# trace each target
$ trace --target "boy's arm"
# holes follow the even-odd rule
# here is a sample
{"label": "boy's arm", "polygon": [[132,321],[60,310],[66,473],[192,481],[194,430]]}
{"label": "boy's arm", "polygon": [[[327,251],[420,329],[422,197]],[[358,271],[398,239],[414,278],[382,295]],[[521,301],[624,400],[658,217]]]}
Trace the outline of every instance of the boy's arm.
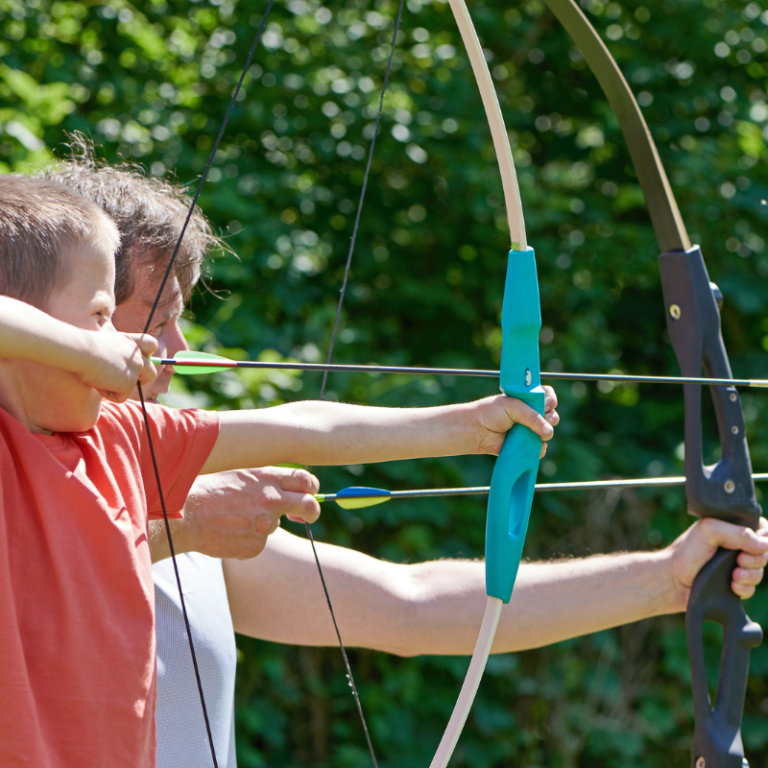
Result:
{"label": "boy's arm", "polygon": [[[762,520],[758,532],[712,519],[696,522],[665,550],[651,553],[624,553],[553,562],[522,564],[510,603],[504,606],[493,652],[520,651],[659,615],[684,611],[691,585],[697,573],[719,546],[741,551],[731,587],[741,597],[750,597],[762,578],[768,552],[768,522]],[[346,645],[376,649],[405,656],[424,654],[471,654],[486,604],[484,568],[482,561],[446,560],[409,565],[388,563],[349,549],[317,542],[316,546]],[[270,537],[262,555],[247,561],[225,560],[224,568],[235,631],[270,641],[306,645],[337,645],[337,639],[326,605],[309,541],[279,530]]]}
{"label": "boy's arm", "polygon": [[152,381],[156,375],[154,368],[147,358],[156,348],[156,341],[151,337],[140,334],[123,334],[112,331],[91,331],[82,329],[61,321],[27,303],[5,296],[0,296],[0,358],[34,362],[74,373],[108,399],[119,401],[127,399],[137,380],[143,383]]}
{"label": "boy's arm", "polygon": [[425,408],[379,408],[318,401],[306,401],[251,411],[230,411],[221,413],[219,438],[201,472],[208,473],[230,469],[292,462],[316,466],[355,464],[430,457],[470,454],[498,454],[508,430],[516,423],[524,424],[546,440],[551,437],[558,418],[552,404],[556,400],[552,389],[548,388],[548,420],[520,401],[504,396],[491,397],[471,403]]}

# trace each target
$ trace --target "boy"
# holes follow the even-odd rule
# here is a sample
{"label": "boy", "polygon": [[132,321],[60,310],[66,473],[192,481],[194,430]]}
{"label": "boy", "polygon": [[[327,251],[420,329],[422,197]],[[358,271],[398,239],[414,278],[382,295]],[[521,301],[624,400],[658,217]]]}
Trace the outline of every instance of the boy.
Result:
{"label": "boy", "polygon": [[[0,425],[0,517],[6,535],[0,545],[0,608],[3,612],[0,639],[4,678],[0,703],[0,765],[48,768],[107,765],[117,768],[154,765],[154,652],[152,587],[146,523],[160,509],[142,411],[136,403],[121,404],[136,381],[151,383],[156,373],[146,358],[157,348],[154,340],[114,332],[114,253],[119,243],[115,228],[97,206],[68,189],[47,181],[10,176],[0,178]],[[341,464],[499,451],[506,433],[516,420],[526,424],[547,440],[554,431],[547,421],[520,402],[499,396],[469,404],[423,409],[377,409],[330,403],[296,403],[258,411],[214,414],[191,410],[173,411],[150,404],[147,411],[167,507],[172,514],[181,509],[195,475],[273,463]]]}

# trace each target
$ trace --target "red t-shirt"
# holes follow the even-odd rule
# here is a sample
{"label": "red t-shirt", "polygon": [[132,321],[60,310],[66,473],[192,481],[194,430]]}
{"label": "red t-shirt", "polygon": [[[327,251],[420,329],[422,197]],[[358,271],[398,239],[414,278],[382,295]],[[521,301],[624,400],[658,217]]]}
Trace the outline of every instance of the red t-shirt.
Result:
{"label": "red t-shirt", "polygon": [[[33,435],[6,412],[0,409],[0,765],[4,768],[150,768],[155,765],[155,662],[154,595],[146,519],[162,517],[141,408],[137,403],[103,404],[97,425],[85,433]],[[173,410],[149,404],[148,411],[167,511],[179,518],[189,489],[217,440],[218,415],[198,410]]]}

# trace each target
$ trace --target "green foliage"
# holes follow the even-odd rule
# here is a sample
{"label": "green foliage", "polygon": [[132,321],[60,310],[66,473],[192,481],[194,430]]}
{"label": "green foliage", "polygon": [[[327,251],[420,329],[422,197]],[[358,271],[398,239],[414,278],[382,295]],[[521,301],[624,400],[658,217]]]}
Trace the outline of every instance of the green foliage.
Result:
{"label": "green foliage", "polygon": [[[326,8],[314,0],[277,0],[200,202],[239,257],[221,256],[210,281],[226,300],[202,292],[193,302],[189,330],[194,345],[232,356],[318,360],[326,354],[396,12],[394,0],[347,0]],[[499,318],[508,243],[500,182],[481,103],[448,6],[439,0],[409,0],[396,52],[335,355],[336,362],[490,367],[499,363]],[[540,0],[510,6],[490,1],[472,6],[508,124],[520,178],[529,236],[539,258],[543,316],[542,365],[551,370],[676,374],[674,355],[665,333],[654,236],[618,125],[581,56]],[[0,157],[4,170],[28,170],[58,152],[72,129],[91,134],[110,160],[131,159],[192,185],[202,170],[265,5],[237,0],[122,1],[0,0]],[[643,107],[693,239],[702,244],[712,277],[724,291],[723,332],[737,376],[768,377],[766,217],[767,15],[758,4],[725,0],[648,0],[641,6],[610,0],[584,0],[583,7],[612,50]],[[485,768],[510,764],[551,768],[684,765],[693,723],[682,618],[671,616],[525,653],[493,659],[452,765]],[[284,647],[242,639],[237,701],[239,761],[244,766],[365,766],[364,744],[337,650]],[[682,472],[682,396],[675,387],[575,384],[559,388],[562,423],[541,468],[544,480],[669,474]],[[453,705],[467,661],[453,658],[399,659],[365,650],[350,653],[382,766],[426,765]],[[526,552],[532,558],[663,546],[689,523],[681,490],[537,497]],[[483,553],[483,502],[476,499],[391,503],[356,514],[327,507],[315,536],[398,561]],[[285,372],[246,372],[176,382],[175,401],[227,408],[260,406],[318,394],[319,377]],[[385,405],[430,405],[491,394],[488,381],[331,375],[328,397]],[[320,470],[327,491],[353,483],[399,488],[488,482],[491,461],[463,458]],[[768,649],[755,651],[743,734],[754,766],[768,763]],[[744,400],[756,470],[768,464],[764,395],[747,393]],[[749,612],[764,623],[766,607],[753,600]],[[711,408],[703,416],[712,433]]]}

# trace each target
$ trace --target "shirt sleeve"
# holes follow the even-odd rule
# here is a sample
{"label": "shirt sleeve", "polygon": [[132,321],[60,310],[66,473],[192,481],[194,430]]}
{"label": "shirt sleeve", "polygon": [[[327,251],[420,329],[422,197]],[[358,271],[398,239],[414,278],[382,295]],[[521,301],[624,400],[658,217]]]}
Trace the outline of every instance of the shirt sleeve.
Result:
{"label": "shirt sleeve", "polygon": [[[147,412],[164,499],[169,516],[180,517],[189,491],[215,444],[219,430],[218,413],[196,409],[171,409],[157,404],[146,404]],[[162,519],[162,509],[150,451],[145,434],[141,450],[141,466],[149,519]]]}

